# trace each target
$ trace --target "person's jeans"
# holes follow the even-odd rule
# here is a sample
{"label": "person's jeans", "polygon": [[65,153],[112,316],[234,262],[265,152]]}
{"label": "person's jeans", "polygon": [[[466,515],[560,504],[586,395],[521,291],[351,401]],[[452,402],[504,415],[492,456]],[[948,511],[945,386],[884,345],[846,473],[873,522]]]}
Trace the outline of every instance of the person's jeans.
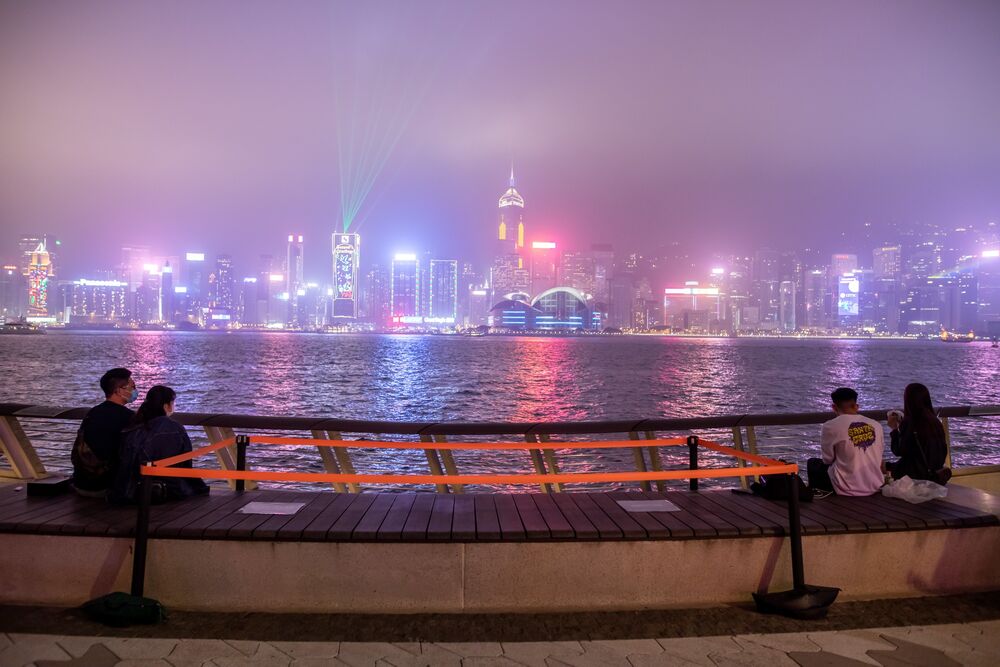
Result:
{"label": "person's jeans", "polygon": [[829,469],[831,464],[826,464],[819,458],[811,458],[807,460],[807,472],[808,484],[811,489],[817,489],[827,491],[834,491],[829,474]]}

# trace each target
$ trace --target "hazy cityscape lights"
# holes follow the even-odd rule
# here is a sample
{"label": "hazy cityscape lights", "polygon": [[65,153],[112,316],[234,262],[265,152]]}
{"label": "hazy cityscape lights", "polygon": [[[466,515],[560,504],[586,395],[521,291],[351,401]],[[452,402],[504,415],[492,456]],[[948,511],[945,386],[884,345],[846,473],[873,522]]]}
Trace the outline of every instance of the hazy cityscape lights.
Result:
{"label": "hazy cityscape lights", "polygon": [[[499,330],[659,331],[706,335],[767,334],[937,335],[942,329],[1000,337],[1000,230],[996,222],[954,228],[926,225],[885,232],[892,244],[872,239],[853,243],[851,252],[779,251],[761,247],[748,253],[694,259],[677,243],[639,252],[617,251],[609,245],[576,246],[543,239],[525,240],[525,200],[515,187],[512,170],[507,188],[499,198],[494,254],[488,265],[412,251],[399,252],[361,272],[361,236],[355,232],[332,232],[329,283],[306,280],[306,240],[303,234],[289,233],[282,261],[263,254],[257,273],[240,277],[230,255],[190,251],[178,257],[160,256],[146,246],[123,246],[121,265],[73,279],[60,275],[55,238],[28,234],[18,241],[18,257],[0,270],[0,313],[4,318],[70,326],[338,329],[372,330],[492,327]],[[689,274],[677,282],[678,267]]]}

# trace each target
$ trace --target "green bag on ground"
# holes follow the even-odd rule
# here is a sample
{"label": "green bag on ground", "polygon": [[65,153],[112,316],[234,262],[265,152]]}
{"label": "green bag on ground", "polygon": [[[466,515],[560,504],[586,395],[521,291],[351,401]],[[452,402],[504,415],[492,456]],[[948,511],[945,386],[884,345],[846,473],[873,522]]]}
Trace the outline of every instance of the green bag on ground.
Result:
{"label": "green bag on ground", "polygon": [[155,599],[135,596],[122,592],[113,592],[84,603],[81,608],[85,614],[91,619],[112,627],[125,627],[138,624],[156,624],[165,619],[165,608]]}

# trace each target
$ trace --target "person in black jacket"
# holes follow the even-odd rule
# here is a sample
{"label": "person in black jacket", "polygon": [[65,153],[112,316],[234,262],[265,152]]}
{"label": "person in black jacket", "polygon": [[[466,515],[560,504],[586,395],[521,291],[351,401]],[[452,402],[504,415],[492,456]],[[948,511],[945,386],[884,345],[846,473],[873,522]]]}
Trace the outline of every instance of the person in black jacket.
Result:
{"label": "person in black jacket", "polygon": [[[186,428],[169,417],[174,411],[175,391],[169,387],[157,385],[150,389],[135,415],[132,425],[123,432],[124,440],[120,453],[120,464],[113,484],[109,493],[109,499],[114,503],[122,504],[136,502],[140,476],[139,468],[142,464],[192,451],[192,444]],[[198,478],[162,478],[159,482],[163,485],[159,500],[169,500],[208,493],[209,489],[203,480]],[[180,468],[192,468],[191,460],[176,464]]]}
{"label": "person in black jacket", "polygon": [[886,464],[894,480],[906,476],[912,479],[939,481],[935,479],[935,473],[944,467],[947,455],[947,445],[944,429],[934,410],[928,388],[921,383],[913,383],[906,386],[904,393],[904,415],[901,421],[896,414],[889,414],[888,422],[891,429],[891,451],[900,458],[897,462]]}
{"label": "person in black jacket", "polygon": [[118,465],[118,455],[121,444],[121,433],[130,423],[134,414],[126,405],[136,400],[138,392],[131,371],[125,368],[114,368],[106,372],[100,379],[100,386],[105,396],[105,401],[89,410],[82,423],[71,453],[73,468],[71,486],[78,493],[85,496],[104,497],[113,482]]}

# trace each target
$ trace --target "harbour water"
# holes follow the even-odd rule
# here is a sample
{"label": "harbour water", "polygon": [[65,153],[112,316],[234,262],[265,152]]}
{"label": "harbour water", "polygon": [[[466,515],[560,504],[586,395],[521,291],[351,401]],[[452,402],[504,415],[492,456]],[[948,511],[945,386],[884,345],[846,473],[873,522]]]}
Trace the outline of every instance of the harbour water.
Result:
{"label": "harbour water", "polygon": [[[322,335],[282,333],[138,332],[52,332],[44,336],[0,337],[0,401],[60,406],[92,405],[101,399],[97,378],[113,365],[132,368],[141,391],[156,383],[168,384],[178,391],[177,409],[183,411],[319,416],[400,421],[521,421],[594,420],[827,410],[830,390],[842,385],[857,388],[863,408],[901,407],[903,386],[915,380],[927,384],[937,405],[1000,404],[1000,351],[984,343],[949,345],[938,341],[806,339],[700,339],[645,336],[552,338],[383,335]],[[952,425],[954,457],[958,464],[1000,463],[1000,419],[954,420]],[[800,461],[817,451],[818,427],[769,427],[758,431],[762,451]],[[48,434],[40,423],[34,435],[44,441],[46,464],[57,469],[72,434]],[[422,458],[384,452],[371,458],[372,470],[423,470]],[[284,449],[265,455],[267,465],[318,467],[317,454]],[[491,461],[490,466],[526,471],[531,465],[519,459]],[[618,464],[613,455],[604,462],[612,467]]]}

